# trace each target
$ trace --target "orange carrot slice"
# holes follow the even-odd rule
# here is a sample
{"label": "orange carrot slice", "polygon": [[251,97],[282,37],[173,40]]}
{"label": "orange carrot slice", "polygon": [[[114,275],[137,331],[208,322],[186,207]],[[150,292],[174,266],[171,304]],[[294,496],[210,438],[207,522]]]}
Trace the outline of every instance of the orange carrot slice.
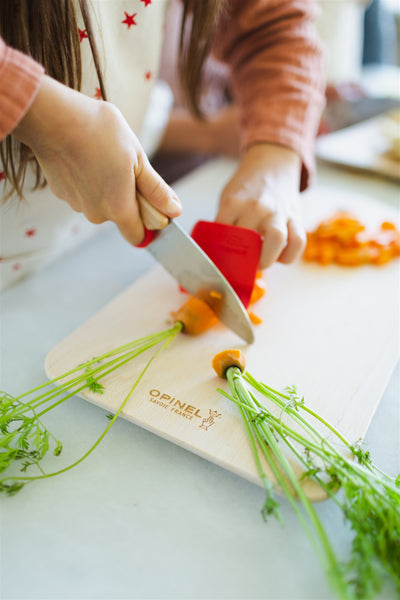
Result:
{"label": "orange carrot slice", "polygon": [[231,367],[238,367],[244,373],[246,363],[245,356],[240,350],[236,349],[228,349],[221,352],[214,356],[212,363],[212,365],[217,375],[222,378],[226,378],[226,374],[227,370]]}
{"label": "orange carrot slice", "polygon": [[193,336],[204,332],[216,324],[218,320],[215,314],[209,306],[203,301],[195,297],[191,297],[176,311],[171,313],[175,323],[176,322],[180,322],[183,326],[183,332]]}
{"label": "orange carrot slice", "polygon": [[392,222],[384,221],[383,223],[382,221],[381,228],[383,230],[396,230],[396,226]]}
{"label": "orange carrot slice", "polygon": [[307,233],[307,244],[303,256],[303,260],[311,262],[317,262],[321,265],[328,265],[334,263],[350,267],[354,267],[364,264],[383,265],[400,254],[400,233],[394,224],[388,221],[382,222],[378,231],[372,236],[365,230],[365,226],[352,215],[346,212],[337,213],[331,217],[320,222],[315,230]]}
{"label": "orange carrot slice", "polygon": [[264,296],[266,292],[266,284],[262,277],[256,277],[251,295],[249,303],[249,305],[252,305]]}
{"label": "orange carrot slice", "polygon": [[262,318],[261,318],[253,312],[252,311],[248,311],[247,310],[250,321],[255,325],[258,325],[262,323],[263,322]]}

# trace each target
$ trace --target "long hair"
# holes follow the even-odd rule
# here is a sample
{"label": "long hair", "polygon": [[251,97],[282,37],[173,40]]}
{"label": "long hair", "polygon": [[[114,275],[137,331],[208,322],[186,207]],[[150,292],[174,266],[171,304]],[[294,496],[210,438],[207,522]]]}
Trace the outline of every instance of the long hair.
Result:
{"label": "long hair", "polygon": [[[78,26],[74,0],[0,0],[0,34],[8,45],[25,53],[43,65],[47,75],[76,90],[81,90],[82,67]],[[183,0],[184,7],[181,28],[179,69],[182,88],[189,108],[198,117],[202,117],[199,103],[201,88],[201,78],[204,62],[209,52],[218,18],[224,0]],[[36,176],[34,190],[46,184],[38,163],[30,149],[10,135],[0,142],[0,155],[6,179],[11,187],[6,197],[15,192],[19,198],[23,197],[23,186],[28,163],[33,162]],[[107,99],[99,57],[94,37],[87,0],[79,0],[79,7],[87,34],[103,100]]]}

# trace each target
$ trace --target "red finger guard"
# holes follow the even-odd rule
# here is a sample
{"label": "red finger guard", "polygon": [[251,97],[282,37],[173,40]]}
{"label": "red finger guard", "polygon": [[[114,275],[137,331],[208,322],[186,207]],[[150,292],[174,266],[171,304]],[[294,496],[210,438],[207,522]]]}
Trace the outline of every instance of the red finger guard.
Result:
{"label": "red finger guard", "polygon": [[192,237],[206,253],[226,278],[240,298],[246,308],[249,303],[259,263],[263,239],[257,231],[232,225],[198,220],[192,232]]}
{"label": "red finger guard", "polygon": [[145,228],[144,227],[145,232],[145,236],[141,243],[135,245],[135,247],[140,248],[142,248],[148,246],[155,238],[157,234],[157,230],[149,230]]}

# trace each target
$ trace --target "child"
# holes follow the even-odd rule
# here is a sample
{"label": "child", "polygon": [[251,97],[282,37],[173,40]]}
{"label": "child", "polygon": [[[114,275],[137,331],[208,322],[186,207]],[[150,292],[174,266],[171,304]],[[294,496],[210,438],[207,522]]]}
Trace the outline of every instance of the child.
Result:
{"label": "child", "polygon": [[[90,12],[86,0],[80,0],[76,16],[74,1],[41,0],[40,5],[26,0],[1,0],[0,11],[0,61],[0,137],[2,141],[0,171],[6,199],[1,209],[0,269],[3,286],[55,256],[89,225],[73,212],[83,213],[88,221],[98,224],[111,219],[130,243],[139,244],[144,233],[135,198],[136,188],[159,210],[172,218],[180,214],[180,205],[174,193],[151,166],[134,132],[140,133],[158,66],[167,0],[130,0],[107,2],[95,0]],[[304,243],[297,190],[306,188],[313,167],[312,146],[323,102],[322,59],[312,26],[313,6],[310,0],[184,0],[181,64],[183,83],[191,109],[197,114],[202,65],[211,48],[217,58],[229,64],[235,99],[240,112],[242,155],[236,172],[223,191],[217,217],[220,221],[257,229],[265,238],[259,267],[265,268],[277,260],[290,263],[300,254]],[[40,172],[48,184],[43,188]],[[35,161],[25,148],[31,148]]]}

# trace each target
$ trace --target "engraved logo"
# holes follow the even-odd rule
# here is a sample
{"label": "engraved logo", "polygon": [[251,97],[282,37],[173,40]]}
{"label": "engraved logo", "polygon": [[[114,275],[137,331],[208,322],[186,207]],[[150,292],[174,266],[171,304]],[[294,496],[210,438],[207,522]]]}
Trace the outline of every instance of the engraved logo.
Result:
{"label": "engraved logo", "polygon": [[222,414],[217,411],[209,409],[209,415],[208,417],[204,417],[201,424],[199,428],[207,430],[213,425],[214,425],[216,419],[221,418]]}
{"label": "engraved logo", "polygon": [[185,419],[189,421],[194,421],[198,418],[201,419],[200,429],[207,431],[211,426],[215,424],[216,420],[221,418],[223,414],[211,409],[210,408],[208,416],[201,415],[199,408],[187,402],[184,402],[169,394],[164,393],[157,389],[150,389],[148,399],[152,404],[177,416]]}

